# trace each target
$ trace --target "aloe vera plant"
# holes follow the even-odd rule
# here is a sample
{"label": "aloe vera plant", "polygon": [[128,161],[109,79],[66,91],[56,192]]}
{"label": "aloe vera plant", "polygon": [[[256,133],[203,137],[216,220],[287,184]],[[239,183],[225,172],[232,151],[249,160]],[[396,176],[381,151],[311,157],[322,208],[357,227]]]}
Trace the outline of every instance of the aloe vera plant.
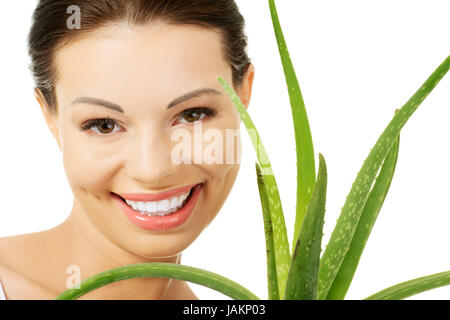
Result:
{"label": "aloe vera plant", "polygon": [[[316,177],[313,143],[304,102],[279,21],[274,0],[268,0],[272,20],[289,94],[294,125],[297,157],[297,201],[293,245],[290,249],[278,189],[268,156],[254,124],[239,98],[231,87],[222,77],[218,77],[219,82],[230,97],[248,131],[256,152],[257,160],[255,164],[257,183],[260,197],[266,242],[268,298],[272,300],[287,299],[302,299],[315,300],[332,299],[337,300],[344,299],[354,275],[366,243],[389,189],[396,167],[401,130],[416,109],[450,69],[450,55],[445,59],[414,94],[395,114],[370,151],[355,179],[325,250],[321,256],[324,217],[326,204],[327,174],[325,159],[320,153],[318,171]],[[119,267],[93,276],[82,281],[79,288],[68,289],[55,299],[75,299],[95,289],[113,282],[138,277],[160,277],[184,280],[214,289],[234,299],[259,299],[255,294],[231,280],[211,272],[187,266],[165,263],[144,263]],[[450,270],[404,282],[371,295],[365,299],[403,299],[421,292],[450,284]]]}

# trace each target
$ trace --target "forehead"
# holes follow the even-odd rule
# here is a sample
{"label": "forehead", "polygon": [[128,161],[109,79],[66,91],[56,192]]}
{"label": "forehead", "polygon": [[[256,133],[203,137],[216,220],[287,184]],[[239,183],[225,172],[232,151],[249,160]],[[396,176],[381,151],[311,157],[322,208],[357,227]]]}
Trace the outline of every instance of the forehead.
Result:
{"label": "forehead", "polygon": [[79,95],[91,95],[102,98],[108,98],[117,103],[149,103],[152,98],[154,103],[164,104],[168,100],[191,89],[206,87],[221,88],[216,79],[219,75],[231,79],[231,69],[224,59],[220,33],[195,25],[172,25],[161,22],[152,22],[142,26],[131,26],[126,23],[106,26],[86,35],[57,51],[55,58],[57,72],[56,93],[59,100],[71,99]]}

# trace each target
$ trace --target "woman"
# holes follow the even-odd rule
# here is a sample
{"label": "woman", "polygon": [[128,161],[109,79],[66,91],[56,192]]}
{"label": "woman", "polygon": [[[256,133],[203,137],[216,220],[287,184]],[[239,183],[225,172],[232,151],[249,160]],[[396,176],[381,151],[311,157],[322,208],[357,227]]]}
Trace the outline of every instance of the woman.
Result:
{"label": "woman", "polygon": [[[46,122],[62,153],[65,172],[74,196],[73,208],[68,218],[61,224],[49,230],[22,235],[0,238],[0,279],[7,299],[51,299],[66,290],[78,277],[82,280],[97,273],[123,265],[145,262],[162,262],[181,263],[181,254],[213,220],[230,192],[239,169],[239,134],[235,143],[228,143],[229,132],[236,134],[240,127],[240,117],[216,77],[221,76],[233,86],[245,106],[249,105],[255,68],[247,57],[243,18],[233,0],[40,0],[35,10],[29,40],[29,49],[36,86],[35,93]],[[140,278],[119,281],[91,292],[80,299],[197,299],[186,282],[156,278]]]}

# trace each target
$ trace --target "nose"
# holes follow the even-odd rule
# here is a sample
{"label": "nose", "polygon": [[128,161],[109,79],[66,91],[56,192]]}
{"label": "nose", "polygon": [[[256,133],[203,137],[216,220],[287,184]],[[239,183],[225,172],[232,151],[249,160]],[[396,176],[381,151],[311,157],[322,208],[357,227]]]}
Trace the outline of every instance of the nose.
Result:
{"label": "nose", "polygon": [[171,158],[171,141],[159,133],[151,132],[147,132],[141,135],[132,145],[128,158],[127,166],[129,175],[144,189],[158,189],[175,184],[176,173],[178,166]]}

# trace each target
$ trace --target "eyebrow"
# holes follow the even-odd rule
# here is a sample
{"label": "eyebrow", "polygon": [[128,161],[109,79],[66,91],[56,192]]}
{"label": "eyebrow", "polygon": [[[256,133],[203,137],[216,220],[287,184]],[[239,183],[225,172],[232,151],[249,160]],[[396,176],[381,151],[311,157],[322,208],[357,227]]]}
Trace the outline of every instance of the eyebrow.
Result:
{"label": "eyebrow", "polygon": [[[167,106],[167,110],[183,102],[191,99],[197,97],[205,95],[221,95],[222,93],[214,89],[210,88],[202,88],[186,93],[170,102]],[[99,98],[89,97],[82,96],[77,98],[71,102],[71,105],[79,103],[91,104],[105,107],[119,112],[124,113],[123,108],[116,104]]]}

